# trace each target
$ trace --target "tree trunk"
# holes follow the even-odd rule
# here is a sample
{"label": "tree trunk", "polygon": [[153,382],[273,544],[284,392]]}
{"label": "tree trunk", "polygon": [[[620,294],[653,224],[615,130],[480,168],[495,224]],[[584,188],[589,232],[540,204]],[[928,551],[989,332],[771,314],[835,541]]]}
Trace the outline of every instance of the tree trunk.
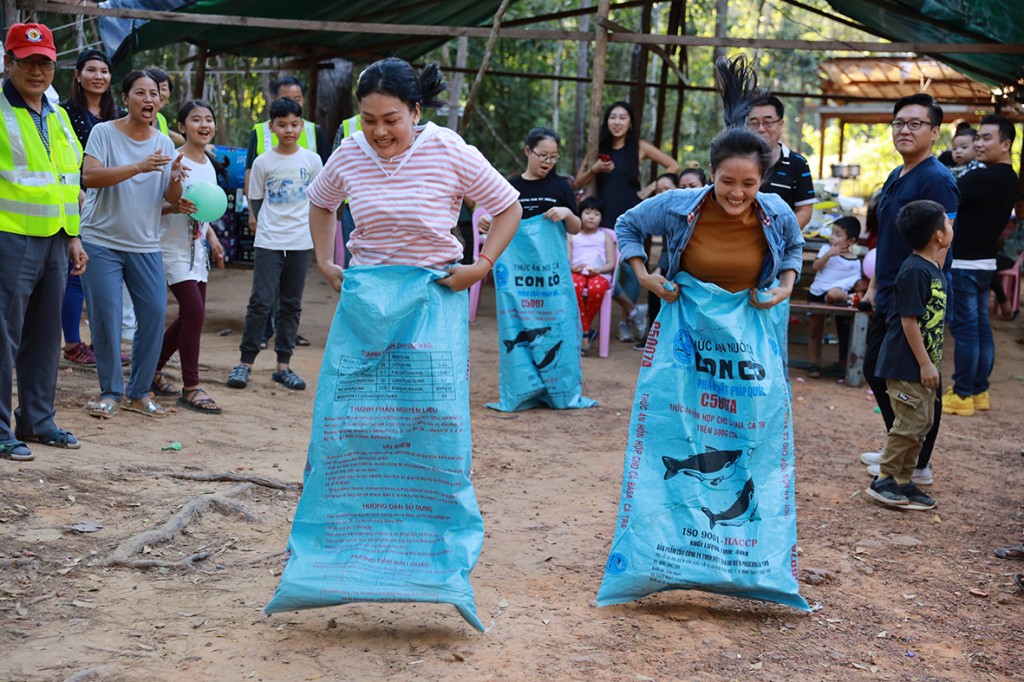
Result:
{"label": "tree trunk", "polygon": [[[728,31],[728,0],[716,0],[716,14],[715,37],[722,38],[727,37]],[[716,61],[721,57],[726,57],[725,47],[719,46],[713,47],[713,60]]]}
{"label": "tree trunk", "polygon": [[[581,81],[576,84],[575,103],[574,130],[572,144],[572,169],[578,168],[582,162],[586,152],[586,134],[587,91],[585,82]],[[577,77],[586,78],[589,72],[589,43],[580,40],[577,47]],[[579,32],[588,32],[590,24],[590,15],[584,15],[579,18],[578,27]],[[583,7],[589,7],[589,0],[584,0]]]}
{"label": "tree trunk", "polygon": [[447,127],[453,130],[458,130],[461,108],[461,94],[464,77],[462,70],[466,68],[468,49],[468,37],[462,35],[458,40],[455,66],[457,70],[455,72],[449,86],[449,97]]}

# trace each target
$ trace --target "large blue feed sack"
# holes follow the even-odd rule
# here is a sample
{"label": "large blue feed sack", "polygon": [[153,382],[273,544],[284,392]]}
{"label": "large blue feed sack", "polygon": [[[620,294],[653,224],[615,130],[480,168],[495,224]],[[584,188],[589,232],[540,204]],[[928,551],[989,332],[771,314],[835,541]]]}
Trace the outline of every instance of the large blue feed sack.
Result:
{"label": "large blue feed sack", "polygon": [[492,409],[509,412],[544,406],[559,409],[595,407],[597,402],[582,395],[581,322],[568,258],[564,226],[539,215],[522,221],[513,239],[496,263],[494,269],[499,345],[499,380],[500,402],[485,405]]}
{"label": "large blue feed sack", "polygon": [[789,313],[788,301],[766,311],[751,307],[747,290],[733,294],[681,272],[675,280],[681,292],[678,303],[663,305],[649,335],[638,379],[625,457],[623,483],[615,533],[598,596],[599,606],[621,603],[666,590],[695,589],[809,609],[798,590],[794,460],[789,387],[785,370],[784,325]]}
{"label": "large blue feed sack", "polygon": [[484,536],[483,523],[470,479],[471,463],[467,294],[436,284],[443,273],[409,266],[375,266],[346,269],[342,294],[325,350],[317,390],[304,484],[288,544],[287,561],[278,589],[264,611],[268,613],[360,602],[428,602],[453,604],[470,624],[483,631],[468,576],[478,560]]}

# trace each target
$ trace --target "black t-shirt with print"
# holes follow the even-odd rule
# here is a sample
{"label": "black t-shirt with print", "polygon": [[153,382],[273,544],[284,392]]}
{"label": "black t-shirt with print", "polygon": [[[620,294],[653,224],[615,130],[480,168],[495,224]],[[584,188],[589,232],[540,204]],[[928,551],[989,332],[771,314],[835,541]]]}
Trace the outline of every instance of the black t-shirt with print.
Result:
{"label": "black t-shirt with print", "polygon": [[579,214],[574,193],[567,179],[552,172],[540,180],[528,180],[519,175],[509,179],[509,183],[520,193],[519,201],[523,209],[522,219],[527,219],[544,213],[552,207],[565,207],[570,209],[577,215]]}
{"label": "black t-shirt with print", "polygon": [[886,319],[886,333],[881,349],[875,373],[880,377],[910,381],[920,381],[920,368],[902,328],[901,317],[916,317],[926,349],[935,367],[940,369],[943,338],[943,325],[946,302],[946,281],[942,270],[934,263],[912,252],[900,268],[894,286],[894,300]]}

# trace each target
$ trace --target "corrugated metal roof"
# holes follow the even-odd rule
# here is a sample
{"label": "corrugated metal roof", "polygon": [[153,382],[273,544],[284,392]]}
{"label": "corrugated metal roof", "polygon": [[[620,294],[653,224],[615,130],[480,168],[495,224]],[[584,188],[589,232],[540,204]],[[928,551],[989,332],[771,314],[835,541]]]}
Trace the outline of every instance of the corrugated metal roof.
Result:
{"label": "corrugated metal roof", "polygon": [[894,56],[890,57],[859,57],[833,58],[818,64],[823,78],[821,91],[826,95],[839,95],[876,98],[891,101],[919,92],[927,92],[941,102],[948,103],[988,104],[991,100],[990,86],[981,83],[965,76],[948,65],[936,60]]}

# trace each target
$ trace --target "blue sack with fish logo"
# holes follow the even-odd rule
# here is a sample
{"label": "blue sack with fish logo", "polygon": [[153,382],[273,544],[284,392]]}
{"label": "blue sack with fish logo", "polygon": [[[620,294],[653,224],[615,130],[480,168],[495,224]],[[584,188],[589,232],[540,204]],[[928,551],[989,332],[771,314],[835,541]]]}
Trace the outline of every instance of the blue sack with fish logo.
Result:
{"label": "blue sack with fish logo", "polygon": [[798,590],[794,462],[790,392],[786,374],[781,321],[789,320],[788,301],[764,311],[750,306],[748,290],[733,294],[681,272],[675,279],[681,295],[675,304],[664,304],[651,329],[641,364],[629,431],[617,525],[597,600],[599,606],[621,603],[666,590],[695,589],[809,609]]}
{"label": "blue sack with fish logo", "polygon": [[485,405],[493,409],[507,412],[523,410],[542,405],[558,409],[588,408],[598,403],[582,395],[581,321],[569,264],[564,226],[539,215],[522,221],[512,241],[495,264],[494,271],[499,344],[499,380],[500,402]]}
{"label": "blue sack with fish logo", "polygon": [[303,489],[289,538],[286,563],[276,594],[264,610],[269,613],[358,602],[429,602],[453,604],[470,624],[483,631],[468,576],[478,560],[484,536],[483,523],[470,479],[471,463],[467,292],[455,292],[435,282],[445,274],[413,266],[371,266],[346,269],[341,296],[324,354],[318,382]]}

